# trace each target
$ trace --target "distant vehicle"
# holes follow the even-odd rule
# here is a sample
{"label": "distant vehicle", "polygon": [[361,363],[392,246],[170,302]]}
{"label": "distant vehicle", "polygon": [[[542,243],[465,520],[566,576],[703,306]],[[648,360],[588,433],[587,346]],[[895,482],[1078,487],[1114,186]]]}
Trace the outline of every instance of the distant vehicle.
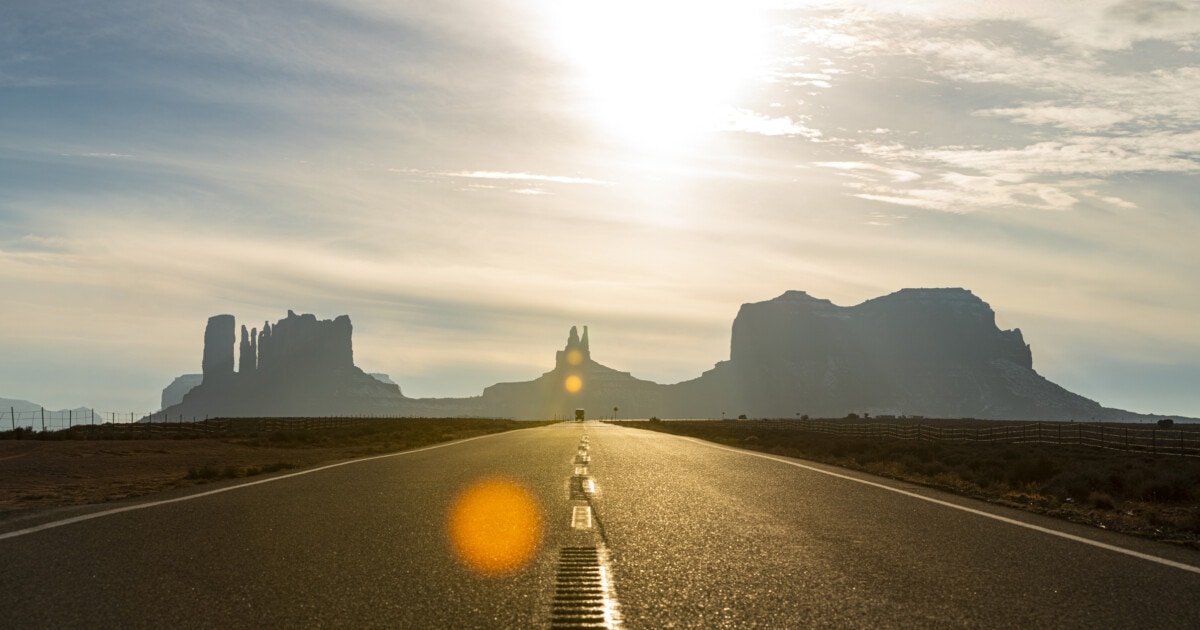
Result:
{"label": "distant vehicle", "polygon": [[582,408],[577,408],[575,411],[575,421],[580,422],[584,421],[585,417],[585,410]]}

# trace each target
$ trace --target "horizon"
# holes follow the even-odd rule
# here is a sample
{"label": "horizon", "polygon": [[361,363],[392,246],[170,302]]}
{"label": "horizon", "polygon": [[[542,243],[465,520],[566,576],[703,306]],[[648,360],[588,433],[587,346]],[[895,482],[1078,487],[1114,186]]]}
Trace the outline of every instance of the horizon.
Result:
{"label": "horizon", "polygon": [[204,324],[211,314],[230,313],[251,328],[289,311],[353,320],[355,364],[365,372],[385,373],[413,398],[474,396],[493,383],[529,380],[543,373],[572,323],[589,323],[597,362],[661,384],[687,381],[729,357],[730,327],[739,307],[797,289],[844,307],[914,287],[963,287],[991,305],[1001,329],[1021,328],[1038,374],[1102,405],[1141,413],[1200,417],[1200,295],[1195,282],[1200,123],[1200,9],[1168,3],[1008,1],[973,7],[951,2],[538,2],[377,5],[359,1],[178,3],[159,9],[121,0],[86,9],[46,2],[12,8],[0,35],[0,274],[6,325],[0,340],[0,397],[29,400],[56,409],[152,410],[174,377],[199,371]]}

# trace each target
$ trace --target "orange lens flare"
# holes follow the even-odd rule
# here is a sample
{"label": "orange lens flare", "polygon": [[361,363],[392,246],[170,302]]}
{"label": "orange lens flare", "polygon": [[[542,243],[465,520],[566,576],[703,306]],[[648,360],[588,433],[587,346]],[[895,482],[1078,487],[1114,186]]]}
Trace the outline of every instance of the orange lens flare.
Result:
{"label": "orange lens flare", "polygon": [[454,552],[464,564],[478,573],[489,576],[502,576],[514,573],[527,565],[540,546],[543,530],[542,515],[536,499],[521,485],[506,479],[487,479],[475,483],[462,492],[451,507],[448,518],[448,532]]}
{"label": "orange lens flare", "polygon": [[567,352],[566,359],[568,364],[572,366],[576,366],[580,365],[583,361],[583,355],[581,351],[573,349]]}
{"label": "orange lens flare", "polygon": [[567,377],[564,384],[565,387],[568,392],[573,393],[580,391],[583,385],[582,380],[578,375],[572,375]]}

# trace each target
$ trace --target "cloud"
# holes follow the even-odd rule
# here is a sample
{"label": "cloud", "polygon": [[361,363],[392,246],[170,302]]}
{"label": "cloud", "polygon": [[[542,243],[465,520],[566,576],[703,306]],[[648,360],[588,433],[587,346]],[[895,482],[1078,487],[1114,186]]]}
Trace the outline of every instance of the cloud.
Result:
{"label": "cloud", "polygon": [[789,117],[770,117],[745,109],[731,109],[727,113],[724,120],[717,124],[717,130],[740,132],[769,136],[798,136],[811,140],[817,140],[823,136],[821,132],[794,121]]}
{"label": "cloud", "polygon": [[438,172],[425,174],[437,175],[447,177],[492,180],[527,181],[567,184],[605,185],[612,185],[612,182],[592,178],[535,174],[519,172],[471,171],[458,171],[456,172]]}
{"label": "cloud", "polygon": [[[787,30],[794,44],[767,75],[774,81],[816,78],[817,62],[840,70],[822,75],[832,86],[791,111],[820,133],[825,147],[841,147],[840,156],[810,163],[842,174],[846,194],[862,199],[931,210],[956,212],[1025,208],[1060,210],[1077,206],[1083,200],[1125,210],[1137,205],[1127,195],[1113,190],[1111,177],[1200,171],[1200,102],[1190,96],[1200,92],[1200,54],[1189,48],[1200,36],[1166,24],[1174,19],[1200,25],[1196,11],[1173,2],[1138,2],[1079,4],[1017,2],[995,4],[930,2],[912,3],[881,0],[857,8],[801,10],[805,19]],[[1120,48],[1143,38],[1168,38],[1182,46],[1170,58],[1140,53],[1137,64],[1121,63]],[[855,120],[846,110],[872,116],[877,127],[847,124]],[[1065,27],[1051,18],[1075,12]],[[1134,24],[1157,26],[1139,35]],[[777,90],[771,100],[788,102]]]}
{"label": "cloud", "polygon": [[867,172],[883,174],[895,182],[899,183],[915,181],[921,177],[918,173],[908,170],[890,168],[876,164],[861,162],[815,162],[817,166],[848,172],[859,179],[870,179],[863,177],[862,172]]}
{"label": "cloud", "polygon": [[989,109],[975,111],[972,115],[1008,118],[1021,124],[1038,125],[1050,125],[1074,131],[1091,132],[1106,130],[1116,125],[1133,120],[1135,116],[1131,113],[1096,107],[1065,107],[1048,105]]}

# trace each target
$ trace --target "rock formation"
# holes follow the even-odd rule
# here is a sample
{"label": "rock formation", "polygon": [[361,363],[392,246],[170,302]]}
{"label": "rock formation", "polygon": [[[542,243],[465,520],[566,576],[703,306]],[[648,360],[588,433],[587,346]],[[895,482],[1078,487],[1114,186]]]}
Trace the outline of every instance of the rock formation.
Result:
{"label": "rock formation", "polygon": [[624,417],[648,416],[661,407],[664,386],[632,377],[629,373],[618,371],[595,362],[591,355],[586,325],[581,338],[576,327],[571,328],[564,348],[556,352],[555,368],[533,381],[513,383],[500,383],[486,388],[477,405],[484,410],[486,415],[524,419],[543,418],[571,418],[576,408],[585,408],[590,417],[610,416],[616,406]]}
{"label": "rock formation", "polygon": [[210,318],[205,336],[203,383],[188,392],[167,414],[187,417],[382,414],[394,416],[464,416],[527,419],[569,418],[582,406],[591,418],[615,414],[620,417],[715,418],[746,414],[752,417],[843,417],[850,414],[1001,419],[1082,420],[1127,420],[1150,417],[1105,407],[1051,383],[1033,370],[1032,354],[1019,329],[999,330],[991,306],[965,289],[906,289],[847,308],[791,290],[772,300],[743,305],[733,323],[729,359],[689,381],[668,385],[654,383],[602,365],[592,358],[587,327],[570,329],[564,348],[556,351],[554,369],[531,381],[495,384],[471,398],[415,399],[405,398],[396,384],[367,375],[353,364],[352,325],[346,315],[328,321],[293,313],[256,333],[243,328],[239,372],[233,373],[234,320],[229,314]]}
{"label": "rock formation", "polygon": [[991,307],[966,289],[906,289],[850,307],[841,307],[798,291],[790,291],[772,300],[743,305],[733,325],[730,358],[700,378],[711,389],[723,391],[739,412],[757,416],[793,417],[797,412],[813,416],[839,417],[849,413],[1019,419],[1085,419],[1106,417],[1112,411],[1050,383],[1033,370],[1031,351],[1019,330],[998,330]]}
{"label": "rock formation", "polygon": [[232,378],[234,373],[234,363],[235,319],[233,315],[224,314],[210,317],[205,331],[202,370],[205,380],[212,383],[221,383],[226,382]]}
{"label": "rock formation", "polygon": [[242,376],[254,373],[257,369],[257,351],[256,347],[257,339],[257,329],[248,332],[245,324],[241,328],[241,339],[239,350],[238,373]]}
{"label": "rock formation", "polygon": [[260,332],[242,327],[238,373],[233,371],[234,316],[222,315],[210,318],[206,332],[203,364],[204,380],[171,406],[164,389],[164,410],[169,418],[178,415],[188,418],[227,416],[302,416],[348,414],[396,414],[407,400],[394,383],[381,382],[353,365],[352,326],[349,316],[343,315],[333,320],[319,320],[312,314],[298,315],[289,310],[288,316],[272,325],[266,322]]}

